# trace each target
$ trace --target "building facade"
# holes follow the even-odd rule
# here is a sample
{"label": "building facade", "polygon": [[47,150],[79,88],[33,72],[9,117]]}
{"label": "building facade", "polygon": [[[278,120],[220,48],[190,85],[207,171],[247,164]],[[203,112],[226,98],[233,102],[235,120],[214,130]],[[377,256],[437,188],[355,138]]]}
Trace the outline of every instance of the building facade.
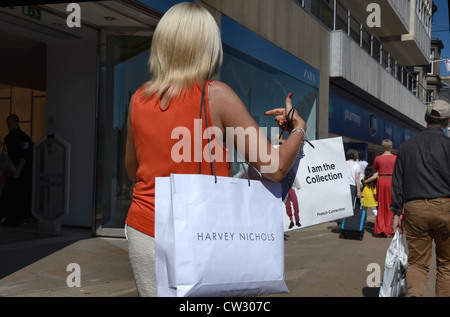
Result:
{"label": "building facade", "polygon": [[[371,160],[379,153],[381,140],[386,138],[393,139],[395,149],[406,139],[423,129],[425,105],[430,98],[426,88],[426,77],[417,72],[416,67],[430,64],[432,0],[381,0],[375,1],[337,0],[197,0],[212,13],[221,29],[224,52],[224,62],[218,79],[230,85],[241,98],[256,121],[268,131],[275,125],[272,118],[265,117],[263,112],[283,103],[287,94],[292,91],[294,105],[308,124],[308,138],[313,139],[342,136],[346,147],[362,148]],[[164,12],[180,0],[111,0],[98,2],[79,1],[80,27],[69,25],[78,21],[67,1],[52,1],[44,5],[0,6],[0,39],[5,49],[0,52],[3,70],[0,74],[0,115],[6,118],[7,114],[21,111],[21,125],[38,140],[51,132],[70,143],[70,210],[64,225],[90,227],[96,235],[123,236],[123,225],[131,199],[132,184],[125,175],[124,158],[128,101],[135,90],[149,78],[147,63],[153,31]],[[2,137],[8,132],[1,126]],[[27,107],[21,100],[26,95]]]}

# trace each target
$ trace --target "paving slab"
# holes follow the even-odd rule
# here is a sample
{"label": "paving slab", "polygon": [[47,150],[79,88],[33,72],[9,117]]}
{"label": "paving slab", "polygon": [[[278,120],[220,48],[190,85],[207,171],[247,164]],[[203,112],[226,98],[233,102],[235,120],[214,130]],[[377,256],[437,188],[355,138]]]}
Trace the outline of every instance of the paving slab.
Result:
{"label": "paving slab", "polygon": [[[75,230],[63,229],[61,235],[31,239],[27,238],[23,241],[14,240],[7,243],[0,243],[0,297],[138,297],[128,257],[127,239],[99,237],[92,237],[89,230]],[[285,244],[285,280],[290,293],[270,295],[266,297],[378,297],[379,287],[372,285],[376,280],[377,272],[372,268],[378,266],[380,279],[382,278],[385,256],[392,238],[379,238],[372,235],[375,218],[369,214],[363,241],[340,238],[339,228],[335,222],[331,222],[287,232]],[[435,295],[434,291],[436,268],[434,258],[424,296],[431,297]],[[81,286],[69,287],[71,274],[76,271],[67,267],[72,263],[79,264]],[[0,236],[6,232],[3,228],[0,232]]]}

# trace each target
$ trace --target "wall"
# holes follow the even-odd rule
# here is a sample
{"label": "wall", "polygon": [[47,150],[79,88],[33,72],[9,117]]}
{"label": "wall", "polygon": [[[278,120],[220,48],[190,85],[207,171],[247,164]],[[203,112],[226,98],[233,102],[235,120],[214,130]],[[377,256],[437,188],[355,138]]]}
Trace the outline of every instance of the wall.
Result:
{"label": "wall", "polygon": [[48,44],[47,49],[47,117],[55,116],[54,132],[71,144],[70,207],[69,216],[63,224],[67,225],[88,227],[92,226],[92,214],[94,191],[94,168],[95,154],[94,147],[96,138],[95,134],[97,69],[97,40],[75,40],[71,41],[60,41]]}
{"label": "wall", "polygon": [[328,109],[329,87],[329,44],[330,36],[328,31],[316,20],[307,13],[292,0],[202,0],[201,2],[210,8],[214,16],[218,19],[222,13],[281,48],[320,71],[319,98],[318,131],[318,138],[328,137]]}
{"label": "wall", "polygon": [[341,77],[345,79],[399,112],[414,121],[424,126],[424,115],[425,107],[423,103],[417,98],[398,81],[386,71],[368,54],[364,51],[342,31],[333,31],[331,35],[330,50],[331,48],[331,77]]}

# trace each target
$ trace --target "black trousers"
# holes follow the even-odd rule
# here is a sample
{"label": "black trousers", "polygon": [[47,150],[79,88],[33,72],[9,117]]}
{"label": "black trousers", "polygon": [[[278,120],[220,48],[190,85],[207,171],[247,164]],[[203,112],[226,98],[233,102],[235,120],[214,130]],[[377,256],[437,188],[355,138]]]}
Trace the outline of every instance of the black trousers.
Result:
{"label": "black trousers", "polygon": [[2,194],[0,200],[0,218],[6,218],[6,224],[15,226],[20,224],[27,218],[31,218],[32,216],[31,208],[32,192],[32,185],[31,170],[27,168],[24,168],[19,178],[8,177]]}

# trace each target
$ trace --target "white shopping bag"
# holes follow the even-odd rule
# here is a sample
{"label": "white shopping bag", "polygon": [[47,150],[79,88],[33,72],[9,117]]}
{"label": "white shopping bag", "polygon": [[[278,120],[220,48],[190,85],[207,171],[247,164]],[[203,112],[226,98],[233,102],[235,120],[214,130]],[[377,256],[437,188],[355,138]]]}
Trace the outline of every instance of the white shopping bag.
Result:
{"label": "white shopping bag", "polygon": [[287,231],[305,227],[348,217],[353,215],[353,208],[345,156],[342,138],[338,137],[311,141],[310,142],[313,146],[307,143],[303,144],[303,149],[294,165],[283,182],[282,190],[284,217],[284,230]]}
{"label": "white shopping bag", "polygon": [[396,231],[386,255],[385,265],[383,279],[379,295],[381,297],[398,297],[406,295],[407,291],[406,282],[406,277],[407,263],[408,259],[403,242],[403,235]]}
{"label": "white shopping bag", "polygon": [[176,296],[176,288],[169,288],[169,273],[174,271],[173,265],[174,265],[175,250],[174,243],[174,230],[172,212],[172,201],[170,181],[170,177],[157,177],[155,181],[156,192],[155,197],[155,263],[156,280],[157,284],[157,296],[164,297],[171,297]]}
{"label": "white shopping bag", "polygon": [[185,175],[173,174],[168,178],[156,178],[155,231],[157,290],[157,296],[243,296],[287,292],[287,287],[284,281],[284,239],[280,184],[276,183],[226,177],[218,177],[215,184],[214,176],[202,175]]}
{"label": "white shopping bag", "polygon": [[445,59],[445,65],[447,72],[450,72],[450,59]]}

